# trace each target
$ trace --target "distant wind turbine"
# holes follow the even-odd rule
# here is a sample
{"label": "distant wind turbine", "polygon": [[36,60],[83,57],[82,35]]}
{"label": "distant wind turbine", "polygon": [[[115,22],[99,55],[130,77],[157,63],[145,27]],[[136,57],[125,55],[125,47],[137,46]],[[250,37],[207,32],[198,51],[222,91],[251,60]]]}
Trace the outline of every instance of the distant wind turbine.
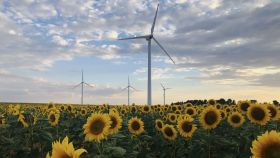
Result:
{"label": "distant wind turbine", "polygon": [[81,105],[83,105],[84,90],[84,85],[86,85],[90,87],[94,87],[93,86],[85,82],[84,83],[83,69],[82,72],[82,78],[81,82],[77,85],[72,88],[74,89],[81,85]]}
{"label": "distant wind turbine", "polygon": [[130,88],[136,91],[138,91],[138,90],[134,88],[134,87],[130,85],[130,80],[128,75],[128,86],[123,89],[123,90],[127,89],[128,97],[128,105],[130,105]]}
{"label": "distant wind turbine", "polygon": [[158,3],[155,15],[151,29],[151,33],[148,35],[132,37],[126,38],[122,38],[118,40],[122,40],[139,39],[146,39],[148,42],[148,80],[147,99],[147,103],[148,105],[152,105],[152,94],[151,71],[151,44],[152,38],[156,43],[164,52],[170,59],[175,65],[175,63],[174,61],[164,48],[156,39],[153,34],[157,16],[159,5]]}
{"label": "distant wind turbine", "polygon": [[165,88],[161,83],[161,87],[163,88],[164,95],[163,93],[164,101],[164,106],[165,104],[166,93],[166,89],[167,90],[172,88]]}

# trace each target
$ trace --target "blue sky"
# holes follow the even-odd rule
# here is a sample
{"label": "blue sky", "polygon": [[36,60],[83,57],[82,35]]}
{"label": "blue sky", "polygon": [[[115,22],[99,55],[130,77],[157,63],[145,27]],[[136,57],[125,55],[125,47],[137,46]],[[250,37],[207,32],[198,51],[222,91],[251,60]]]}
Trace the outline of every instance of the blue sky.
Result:
{"label": "blue sky", "polygon": [[[93,0],[75,1],[57,0],[53,1],[41,0],[0,0],[0,101],[45,102],[80,103],[80,89],[71,89],[81,80],[81,70],[83,68],[86,82],[96,86],[94,88],[85,88],[85,103],[99,104],[103,103],[118,104],[125,104],[127,99],[126,92],[121,90],[127,85],[127,76],[130,76],[132,85],[141,91],[133,92],[131,100],[138,104],[146,104],[147,74],[147,44],[146,40],[122,41],[115,40],[118,38],[145,34],[149,33],[158,0],[133,0],[127,1],[117,0],[91,1]],[[260,0],[209,0],[205,1],[195,0],[167,0],[159,1],[160,5],[155,31],[155,36],[168,51],[175,61],[176,65],[172,64],[162,51],[153,42],[152,46],[153,88],[153,104],[163,103],[160,82],[171,88],[167,93],[167,103],[190,99],[231,98],[239,100],[250,99],[257,99],[261,101],[271,101],[279,98],[280,74],[279,64],[280,30],[280,5],[278,1]]]}

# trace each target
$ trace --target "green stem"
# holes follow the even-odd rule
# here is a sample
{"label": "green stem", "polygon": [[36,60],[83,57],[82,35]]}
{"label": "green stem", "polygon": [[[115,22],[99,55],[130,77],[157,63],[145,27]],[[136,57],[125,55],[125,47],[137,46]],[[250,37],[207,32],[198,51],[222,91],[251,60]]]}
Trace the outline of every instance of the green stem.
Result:
{"label": "green stem", "polygon": [[210,135],[210,130],[207,131],[208,135],[208,158],[211,158],[211,148]]}

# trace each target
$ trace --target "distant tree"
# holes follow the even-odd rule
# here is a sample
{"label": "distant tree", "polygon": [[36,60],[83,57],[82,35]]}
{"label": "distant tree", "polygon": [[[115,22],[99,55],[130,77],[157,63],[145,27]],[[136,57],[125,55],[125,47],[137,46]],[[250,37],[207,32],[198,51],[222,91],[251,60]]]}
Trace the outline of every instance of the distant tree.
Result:
{"label": "distant tree", "polygon": [[226,102],[224,98],[222,98],[217,101],[218,103],[223,105],[227,103]]}
{"label": "distant tree", "polygon": [[273,100],[273,104],[275,105],[279,105],[279,102],[277,100]]}

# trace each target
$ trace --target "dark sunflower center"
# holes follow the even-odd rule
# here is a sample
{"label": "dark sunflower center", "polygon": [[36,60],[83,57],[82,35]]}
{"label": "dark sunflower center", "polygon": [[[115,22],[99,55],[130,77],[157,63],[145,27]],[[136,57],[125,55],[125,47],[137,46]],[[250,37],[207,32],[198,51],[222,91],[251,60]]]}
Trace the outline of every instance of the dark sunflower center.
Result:
{"label": "dark sunflower center", "polygon": [[269,146],[265,148],[267,149],[264,149],[264,157],[267,158],[279,158],[280,156],[280,144],[272,144]]}
{"label": "dark sunflower center", "polygon": [[204,118],[206,123],[206,124],[210,125],[214,124],[217,120],[217,116],[215,112],[214,111],[210,111],[208,112],[207,112]]}
{"label": "dark sunflower center", "polygon": [[70,112],[72,110],[71,106],[68,106],[67,108]]}
{"label": "dark sunflower center", "polygon": [[85,110],[82,110],[82,114],[85,114],[86,113]]}
{"label": "dark sunflower center", "polygon": [[227,107],[226,112],[230,112],[230,109],[228,108]]}
{"label": "dark sunflower center", "polygon": [[265,115],[265,113],[262,109],[258,108],[254,108],[251,113],[252,117],[256,120],[260,121],[264,119]]}
{"label": "dark sunflower center", "polygon": [[140,129],[140,125],[139,122],[135,121],[133,122],[132,122],[131,126],[133,130],[137,131],[138,130]]}
{"label": "dark sunflower center", "polygon": [[221,117],[224,118],[225,116],[224,112],[221,112]]}
{"label": "dark sunflower center", "polygon": [[219,104],[215,107],[218,109],[222,108],[221,107]]}
{"label": "dark sunflower center", "polygon": [[173,115],[171,115],[170,118],[171,120],[175,120],[175,116]]}
{"label": "dark sunflower center", "polygon": [[50,115],[50,120],[51,122],[55,122],[55,115],[53,114]]}
{"label": "dark sunflower center", "polygon": [[173,108],[172,106],[172,111],[176,111],[177,108],[174,106]]}
{"label": "dark sunflower center", "polygon": [[236,123],[240,123],[241,119],[240,116],[236,115],[233,115],[231,118],[232,122],[238,124]]}
{"label": "dark sunflower center", "polygon": [[132,107],[131,112],[133,113],[137,112],[136,111],[135,107]]}
{"label": "dark sunflower center", "polygon": [[149,107],[144,107],[144,111],[149,111]]}
{"label": "dark sunflower center", "polygon": [[158,121],[157,123],[157,127],[161,129],[162,127],[162,122]]}
{"label": "dark sunflower center", "polygon": [[274,118],[275,117],[277,113],[276,109],[272,107],[268,107],[269,110],[271,114],[271,118]]}
{"label": "dark sunflower center", "polygon": [[110,116],[111,122],[112,122],[110,127],[111,129],[115,128],[117,124],[117,120],[114,116]]}
{"label": "dark sunflower center", "polygon": [[164,133],[169,137],[172,137],[174,134],[173,130],[169,127],[167,127],[164,129]]}
{"label": "dark sunflower center", "polygon": [[249,107],[249,103],[245,102],[246,103],[241,103],[241,110],[243,111],[247,111],[248,107]]}
{"label": "dark sunflower center", "polygon": [[188,109],[187,112],[189,115],[193,115],[194,113],[193,109]]}
{"label": "dark sunflower center", "polygon": [[188,133],[189,132],[192,130],[192,124],[189,122],[184,122],[182,125],[182,129],[183,131]]}
{"label": "dark sunflower center", "polygon": [[210,105],[214,105],[215,103],[215,101],[214,100],[210,100],[209,103]]}
{"label": "dark sunflower center", "polygon": [[91,133],[95,134],[96,135],[97,135],[103,132],[103,130],[105,126],[105,122],[99,119],[98,119],[96,120],[95,120],[91,123],[90,128]]}

